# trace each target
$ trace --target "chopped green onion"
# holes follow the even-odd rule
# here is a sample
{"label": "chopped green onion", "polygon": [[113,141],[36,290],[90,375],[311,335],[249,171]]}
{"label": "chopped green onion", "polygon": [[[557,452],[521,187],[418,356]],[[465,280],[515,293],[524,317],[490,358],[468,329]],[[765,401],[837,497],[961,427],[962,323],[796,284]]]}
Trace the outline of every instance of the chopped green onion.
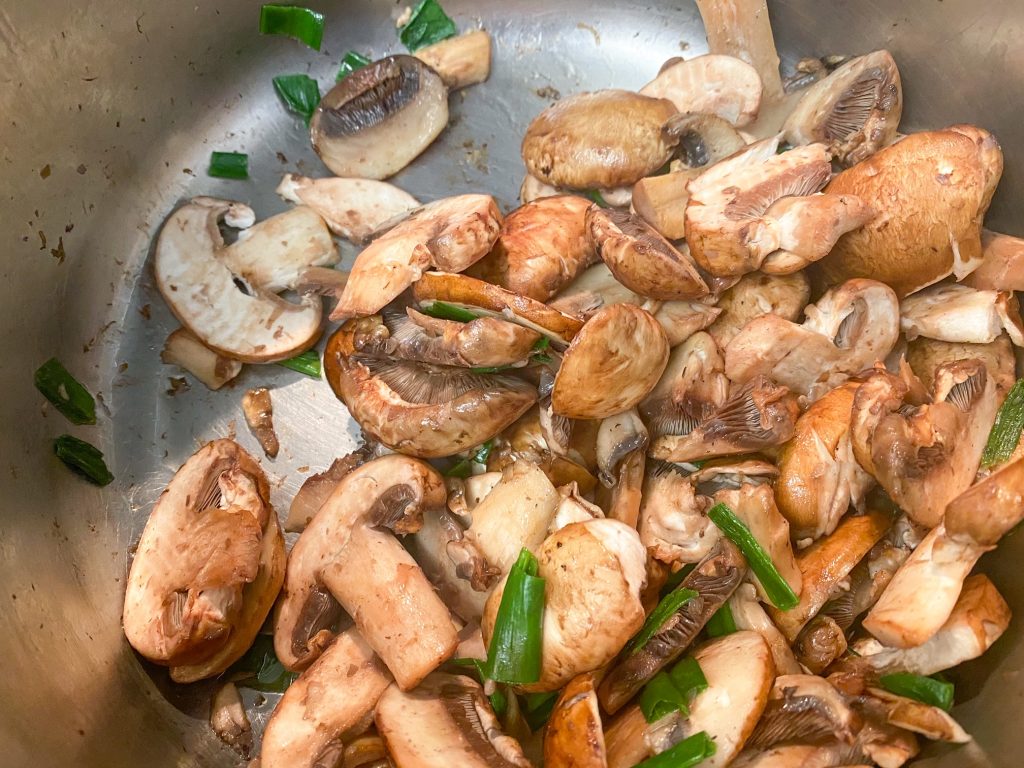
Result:
{"label": "chopped green onion", "polygon": [[412,52],[454,36],[458,31],[456,25],[435,0],[422,0],[413,11],[408,22],[400,29],[399,36],[402,43]]}
{"label": "chopped green onion", "polygon": [[314,378],[321,378],[321,362],[319,354],[315,349],[311,349],[296,356],[276,363],[282,366]]}
{"label": "chopped green onion", "polygon": [[301,116],[308,125],[312,116],[320,101],[320,93],[317,81],[305,74],[277,75],[272,81],[275,89],[290,111]]}
{"label": "chopped green onion", "polygon": [[509,369],[513,366],[488,366],[484,367],[474,367],[469,370],[475,374],[495,374]]}
{"label": "chopped green onion", "polygon": [[710,637],[715,638],[731,634],[738,631],[729,603],[725,602],[721,606],[711,617],[705,626],[705,630]]}
{"label": "chopped green onion", "polygon": [[550,717],[559,696],[559,691],[535,693],[526,694],[523,716],[532,731],[536,733],[544,726]]}
{"label": "chopped green onion", "polygon": [[897,695],[909,698],[949,711],[953,704],[954,694],[954,685],[950,682],[929,677],[910,673],[895,673],[883,675],[878,680],[884,689]]}
{"label": "chopped green onion", "polygon": [[509,573],[498,609],[488,650],[486,670],[488,678],[498,682],[523,684],[536,682],[540,677],[543,615],[545,599],[545,580],[537,576],[539,566],[536,557],[524,547]]}
{"label": "chopped green onion", "polygon": [[208,176],[240,180],[248,178],[248,155],[243,153],[213,151],[211,156],[208,172]]}
{"label": "chopped green onion", "polygon": [[678,587],[664,596],[645,621],[639,632],[634,637],[627,646],[627,653],[634,653],[642,649],[651,638],[660,630],[662,626],[683,604],[696,597],[699,593],[689,588]]}
{"label": "chopped green onion", "polygon": [[54,441],[54,451],[64,464],[93,483],[99,486],[104,486],[112,482],[114,478],[107,467],[103,459],[103,453],[93,445],[69,435],[63,434]]}
{"label": "chopped green onion", "polygon": [[286,670],[276,656],[272,635],[260,634],[256,638],[252,646],[229,670],[228,679],[235,678],[237,685],[262,692],[270,692],[283,693],[299,675]]}
{"label": "chopped green onion", "polygon": [[799,599],[790,586],[777,570],[769,555],[756,539],[743,521],[738,518],[728,506],[723,503],[717,503],[708,511],[708,516],[722,532],[729,539],[739,548],[773,605],[780,610],[789,610],[798,605]]}
{"label": "chopped green onion", "polygon": [[706,759],[714,755],[716,751],[716,745],[706,732],[701,731],[681,741],[669,749],[637,764],[634,768],[691,768]]}
{"label": "chopped green onion", "polygon": [[489,696],[489,700],[492,708],[495,714],[498,718],[503,718],[507,712],[508,704],[508,699],[502,687],[496,687],[494,693]]}
{"label": "chopped green onion", "polygon": [[462,459],[446,471],[445,475],[449,477],[455,477],[464,479],[473,474],[473,464],[478,464],[485,465],[493,447],[493,440],[488,440],[479,447],[473,456]]}
{"label": "chopped green onion", "polygon": [[1017,446],[1024,426],[1024,378],[1014,384],[998,411],[981,458],[981,467],[986,468],[1004,462],[1010,458]]}
{"label": "chopped green onion", "polygon": [[486,464],[486,463],[493,448],[493,439],[487,441],[480,446],[473,457],[473,462],[480,464]]}
{"label": "chopped green onion", "polygon": [[549,355],[543,354],[534,354],[530,360],[534,363],[547,364],[552,362],[553,358]]}
{"label": "chopped green onion", "polygon": [[355,51],[349,51],[343,57],[336,77],[336,81],[341,81],[350,74],[366,66],[371,63],[371,59]]}
{"label": "chopped green onion", "polygon": [[37,389],[59,412],[76,425],[91,425],[96,423],[95,400],[86,388],[55,358],[51,358],[35,371],[34,382]]}
{"label": "chopped green onion", "polygon": [[683,566],[677,571],[670,573],[660,592],[660,597],[663,597],[680,585],[685,578],[695,569],[697,564],[691,563]]}
{"label": "chopped green onion", "polygon": [[324,18],[322,14],[307,8],[288,5],[265,4],[261,7],[259,25],[260,34],[284,35],[296,39],[317,51],[321,49],[324,27]]}
{"label": "chopped green onion", "polygon": [[421,307],[420,311],[425,314],[435,318],[467,323],[473,320],[478,319],[478,315],[471,311],[462,307],[446,302],[436,300]]}
{"label": "chopped green onion", "polygon": [[547,336],[543,336],[533,345],[532,350],[535,353],[539,353],[549,349],[550,345],[550,340]]}
{"label": "chopped green onion", "polygon": [[686,657],[669,671],[659,672],[644,688],[638,703],[647,723],[653,723],[671,713],[678,711],[684,716],[689,715],[689,707],[694,697],[699,693],[707,689],[708,683],[697,661],[691,657]]}
{"label": "chopped green onion", "polygon": [[602,208],[606,208],[610,207],[598,190],[594,189],[589,189],[584,191],[584,196],[592,201]]}

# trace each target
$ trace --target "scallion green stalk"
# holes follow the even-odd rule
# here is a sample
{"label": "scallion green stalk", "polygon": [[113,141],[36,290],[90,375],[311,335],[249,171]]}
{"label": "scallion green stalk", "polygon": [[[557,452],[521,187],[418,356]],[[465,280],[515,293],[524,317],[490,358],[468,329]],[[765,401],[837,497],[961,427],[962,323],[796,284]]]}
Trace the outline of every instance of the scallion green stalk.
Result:
{"label": "scallion green stalk", "polygon": [[341,81],[350,74],[366,66],[371,63],[371,59],[355,51],[348,51],[343,57],[336,77],[336,81]]}
{"label": "scallion green stalk", "polygon": [[212,151],[207,175],[214,177],[240,180],[248,178],[248,155],[244,153]]}
{"label": "scallion green stalk", "polygon": [[535,682],[540,679],[545,580],[537,576],[539,566],[536,557],[524,547],[509,573],[498,609],[488,649],[486,669],[488,678],[498,682],[524,684]]}
{"label": "scallion green stalk", "polygon": [[274,650],[273,635],[259,634],[250,648],[229,670],[227,677],[236,679],[237,685],[262,692],[283,693],[298,676],[298,674],[287,671],[278,659]]}
{"label": "scallion green stalk", "polygon": [[701,731],[681,741],[669,749],[638,764],[633,768],[691,768],[716,753],[716,745],[705,731]]}
{"label": "scallion green stalk", "polygon": [[584,196],[591,200],[602,208],[609,208],[610,206],[604,199],[599,190],[595,189],[589,189],[584,191]]}
{"label": "scallion green stalk", "polygon": [[645,621],[639,632],[634,637],[627,646],[627,653],[633,653],[641,649],[660,630],[662,626],[683,604],[697,596],[697,592],[691,589],[680,587],[668,593],[658,604]]}
{"label": "scallion green stalk", "polygon": [[658,673],[644,688],[640,697],[639,706],[647,722],[653,723],[674,711],[679,711],[684,716],[688,715],[690,705],[694,697],[708,687],[708,683],[697,661],[690,656],[682,660],[670,670]]}
{"label": "scallion green stalk", "polygon": [[307,8],[289,5],[268,4],[261,6],[259,25],[260,34],[283,35],[296,39],[317,51],[321,49],[324,27],[324,18],[322,14]]}
{"label": "scallion green stalk", "polygon": [[1024,425],[1024,378],[1014,384],[998,411],[981,458],[981,466],[987,468],[1007,461],[1017,447]]}
{"label": "scallion green stalk", "polygon": [[65,434],[58,437],[54,442],[54,452],[61,461],[75,472],[98,486],[108,485],[114,478],[104,461],[102,452],[94,446],[70,435]]}
{"label": "scallion green stalk", "polygon": [[478,319],[478,315],[471,311],[462,307],[447,302],[435,300],[419,308],[421,312],[431,317],[459,322],[467,323],[473,320]]}
{"label": "scallion green stalk", "polygon": [[894,673],[883,675],[879,679],[880,685],[886,690],[897,695],[912,699],[949,711],[953,704],[954,696],[954,685],[950,682],[911,673]]}
{"label": "scallion green stalk", "polygon": [[290,369],[314,378],[320,378],[322,369],[319,353],[315,349],[311,349],[296,356],[288,359],[277,362],[277,365]]}
{"label": "scallion green stalk", "polygon": [[37,389],[59,412],[76,425],[91,425],[96,423],[95,400],[89,391],[55,358],[51,358],[35,371],[34,382]]}
{"label": "scallion green stalk", "polygon": [[731,634],[738,631],[728,600],[713,614],[705,626],[705,630],[710,637],[715,638]]}

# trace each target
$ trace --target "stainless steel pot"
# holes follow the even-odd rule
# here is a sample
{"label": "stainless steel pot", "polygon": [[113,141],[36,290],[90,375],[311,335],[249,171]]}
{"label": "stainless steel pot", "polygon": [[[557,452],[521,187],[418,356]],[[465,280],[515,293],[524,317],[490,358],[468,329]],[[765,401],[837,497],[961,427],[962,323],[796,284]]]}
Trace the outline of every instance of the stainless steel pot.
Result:
{"label": "stainless steel pot", "polygon": [[[301,481],[300,466],[318,467],[353,444],[353,428],[326,387],[282,369],[249,371],[237,389],[167,393],[173,370],[159,364],[158,349],[172,324],[145,266],[152,233],[178,200],[199,193],[248,199],[262,216],[283,208],[272,192],[282,170],[323,173],[299,122],[282,110],[269,83],[274,74],[308,71],[325,84],[332,80],[341,55],[350,48],[378,55],[398,47],[392,20],[399,8],[389,0],[319,5],[329,14],[324,51],[319,55],[290,40],[257,35],[258,1],[189,2],[50,0],[0,5],[0,101],[3,183],[0,228],[6,246],[0,285],[0,522],[0,661],[0,765],[192,766],[233,765],[238,759],[216,741],[204,721],[169,704],[122,639],[120,612],[128,555],[152,502],[172,472],[200,441],[235,432],[241,388],[258,379],[274,387],[283,454],[269,469],[280,481],[274,497],[282,507]],[[513,0],[486,2],[445,0],[445,6],[465,27],[479,19],[497,38],[491,81],[454,97],[452,127],[398,182],[424,200],[456,191],[490,191],[510,207],[522,176],[518,141],[530,118],[544,106],[547,86],[565,93],[594,87],[638,87],[670,56],[704,51],[702,26],[692,0],[668,3]],[[1018,0],[901,0],[770,0],[777,42],[787,68],[802,56],[890,49],[900,64],[906,91],[905,130],[976,121],[997,133],[1007,154],[1006,172],[989,221],[1001,231],[1022,235],[1024,227],[1013,215],[1024,198],[1024,127],[1017,100],[1024,87],[1024,4]],[[958,717],[978,741],[922,764],[946,766],[1021,765],[1024,649],[1017,622],[985,658],[958,671]],[[73,429],[34,392],[31,373],[56,354],[103,399],[99,427]],[[50,440],[66,430],[93,441],[104,449],[118,480],[102,491],[72,477],[52,456]],[[1018,612],[1024,610],[1023,539],[1016,535],[981,563]],[[250,183],[208,179],[204,169],[212,149],[248,151],[253,166]]]}

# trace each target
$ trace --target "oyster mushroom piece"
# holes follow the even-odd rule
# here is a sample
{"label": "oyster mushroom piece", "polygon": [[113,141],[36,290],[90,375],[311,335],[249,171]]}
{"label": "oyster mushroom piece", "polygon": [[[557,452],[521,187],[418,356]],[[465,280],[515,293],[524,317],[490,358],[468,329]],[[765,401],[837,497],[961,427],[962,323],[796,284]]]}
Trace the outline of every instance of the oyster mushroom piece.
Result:
{"label": "oyster mushroom piece", "polygon": [[485,29],[477,29],[419,49],[413,55],[439,74],[448,89],[454,90],[486,81],[490,72],[491,48],[491,37]]}
{"label": "oyster mushroom piece", "polygon": [[468,677],[433,673],[414,691],[406,692],[394,685],[387,689],[377,703],[374,720],[391,758],[399,768],[433,768],[439,764],[470,768],[530,768],[530,762],[526,759],[518,742],[501,731],[500,725],[480,685]]}
{"label": "oyster mushroom piece", "polygon": [[710,51],[714,54],[723,54],[736,57],[752,65],[757,72],[763,85],[765,101],[777,101],[783,97],[783,88],[779,70],[779,60],[772,31],[766,0],[699,0],[697,4],[703,21]]}
{"label": "oyster mushroom piece", "polygon": [[[166,219],[157,241],[153,266],[157,286],[172,312],[185,327],[206,346],[223,355],[244,362],[270,362],[289,358],[313,346],[320,333],[322,302],[319,296],[303,296],[297,305],[281,298],[275,292],[295,286],[303,267],[336,262],[337,250],[323,221],[308,208],[297,208],[253,226],[254,212],[242,204],[200,196],[175,211]],[[220,221],[230,225],[249,226],[252,235],[226,246],[219,229]]]}
{"label": "oyster mushroom piece", "polygon": [[982,254],[980,237],[981,223],[1002,170],[1002,156],[994,136],[977,128],[968,136],[957,128],[912,134],[837,175],[826,188],[826,193],[857,195],[878,213],[866,226],[843,235],[818,266],[826,285],[833,285],[853,277],[868,277],[888,284],[901,299],[954,273],[960,279],[980,264]]}
{"label": "oyster mushroom piece", "polygon": [[1014,348],[1008,336],[1003,333],[990,343],[981,344],[946,342],[920,337],[907,343],[906,360],[911,369],[928,391],[932,388],[936,372],[941,365],[965,359],[978,359],[984,363],[989,374],[995,382],[998,402],[1002,402],[1016,380]]}
{"label": "oyster mushroom piece", "polygon": [[653,98],[622,90],[603,90],[598,92],[577,94],[563,99],[546,109],[531,122],[524,136],[521,151],[529,175],[554,186],[575,189],[609,188],[632,184],[662,167],[670,158],[675,140],[663,127],[678,112],[671,101],[661,98]]}
{"label": "oyster mushroom piece", "polygon": [[652,460],[642,491],[638,525],[639,535],[650,556],[666,564],[701,562],[718,544],[720,532],[705,514],[711,505],[710,500],[697,494],[688,476],[674,464]]}
{"label": "oyster mushroom piece", "polygon": [[758,599],[756,589],[752,584],[741,584],[727,601],[737,629],[753,631],[761,635],[769,647],[776,671],[781,675],[799,674],[802,670],[787,640],[771,620]]}
{"label": "oyster mushroom piece", "polygon": [[799,102],[784,124],[783,131],[786,141],[794,146],[824,141],[834,156],[843,166],[852,166],[894,142],[902,114],[902,89],[900,76],[895,62],[888,51],[880,50],[850,60],[805,90]]}
{"label": "oyster mushroom piece", "polygon": [[207,347],[193,334],[185,328],[178,328],[169,335],[161,352],[160,358],[165,364],[178,366],[192,374],[211,390],[217,390],[240,373],[242,369],[242,363],[225,356]]}
{"label": "oyster mushroom piece", "polygon": [[1005,331],[1015,345],[1024,347],[1024,325],[1016,295],[1011,291],[978,290],[957,284],[944,284],[927,288],[903,299],[900,306],[902,330],[909,341],[921,336],[944,341],[983,344],[992,342]]}
{"label": "oyster mushroom piece", "polygon": [[725,290],[718,299],[717,305],[722,312],[707,329],[721,349],[725,348],[732,339],[747,323],[764,314],[776,315],[785,320],[796,322],[801,316],[810,299],[810,283],[804,271],[786,275],[771,275],[753,272],[745,275],[733,286]]}
{"label": "oyster mushroom piece", "polygon": [[1024,290],[1024,239],[997,233],[983,229],[981,234],[982,258],[980,265],[962,280],[962,284],[981,290],[1014,291]]}
{"label": "oyster mushroom piece", "polygon": [[376,656],[355,628],[350,628],[338,636],[316,661],[287,689],[275,708],[264,730],[260,759],[261,768],[311,768],[330,764],[339,757],[349,742],[370,725],[375,703],[391,683],[391,676],[381,660]]}
{"label": "oyster mushroom piece", "polygon": [[600,419],[620,413],[636,406],[654,387],[666,367],[669,350],[667,338],[661,326],[650,314],[639,308],[628,304],[617,304],[600,310],[588,320],[567,349],[555,379],[551,402],[556,413],[576,419]]}
{"label": "oyster mushroom piece", "polygon": [[252,729],[236,686],[231,681],[222,685],[214,695],[211,701],[210,723],[213,730],[221,740],[244,757],[248,757],[252,748]]}
{"label": "oyster mushroom piece", "polygon": [[346,76],[324,95],[310,122],[310,132],[313,148],[335,176],[374,179],[384,179],[397,173],[428,147],[448,123],[448,90],[437,72],[413,56],[397,55],[383,58]]}
{"label": "oyster mushroom piece", "polygon": [[567,684],[558,697],[544,731],[544,765],[565,768],[608,768],[603,727],[596,694],[594,673],[586,673],[576,677]]}
{"label": "oyster mushroom piece", "polygon": [[765,749],[787,742],[801,743],[833,739],[851,745],[861,725],[859,716],[853,711],[840,692],[826,680],[818,676],[799,673],[779,676],[775,679],[761,718],[747,742],[748,748]]}
{"label": "oyster mushroom piece", "polygon": [[171,667],[171,678],[184,684],[218,675],[244,654],[252,643],[272,607],[285,574],[285,548],[277,518],[269,503],[269,484],[259,464],[234,441],[223,439],[208,443],[189,458],[175,474],[151,512],[130,568],[124,604],[123,628],[130,645],[149,661]]}
{"label": "oyster mushroom piece", "polygon": [[655,79],[638,90],[641,95],[670,100],[680,113],[704,113],[716,115],[736,126],[744,126],[756,119],[761,104],[762,88],[761,79],[754,67],[742,60],[732,56],[708,54],[664,66]]}

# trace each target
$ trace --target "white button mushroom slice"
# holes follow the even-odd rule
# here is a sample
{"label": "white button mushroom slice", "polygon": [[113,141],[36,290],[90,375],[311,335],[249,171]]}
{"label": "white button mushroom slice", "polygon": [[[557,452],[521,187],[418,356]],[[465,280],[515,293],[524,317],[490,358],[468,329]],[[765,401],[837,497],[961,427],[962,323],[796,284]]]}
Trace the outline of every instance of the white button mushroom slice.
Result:
{"label": "white button mushroom slice", "polygon": [[982,260],[979,266],[962,280],[962,284],[981,290],[1024,291],[1024,239],[997,233],[983,229],[981,234]]}
{"label": "white button mushroom slice", "polygon": [[562,528],[573,523],[586,522],[592,519],[604,518],[605,514],[601,507],[586,500],[580,495],[576,481],[558,488],[560,500],[548,531],[549,535]]}
{"label": "white button mushroom slice", "polygon": [[806,274],[802,272],[789,275],[770,275],[754,272],[743,276],[736,284],[723,292],[716,303],[722,314],[708,327],[708,332],[723,350],[736,334],[750,321],[764,314],[772,314],[793,322],[800,318],[810,298],[810,285]]}
{"label": "white button mushroom slice", "polygon": [[375,713],[376,726],[387,747],[388,753],[397,768],[433,768],[444,765],[462,768],[530,768],[530,762],[526,759],[518,742],[501,731],[500,725],[480,685],[468,677],[434,673],[416,691],[404,692],[395,685],[388,688],[378,702]]}
{"label": "white button mushroom slice", "polygon": [[699,562],[711,552],[719,541],[719,530],[705,515],[711,504],[708,498],[697,495],[688,476],[674,464],[652,460],[643,488],[638,527],[639,536],[651,557],[666,564]]}
{"label": "white button mushroom slice", "polygon": [[[521,687],[527,691],[553,691],[559,689],[575,676],[598,669],[611,661],[644,622],[644,610],[639,596],[646,584],[645,551],[635,530],[617,520],[595,519],[586,522],[570,524],[547,537],[537,551],[538,576],[546,580],[542,644],[542,667],[539,681]],[[504,582],[497,586],[488,601],[481,625],[485,641],[491,641],[496,616],[504,591]],[[578,642],[585,634],[587,643]]]}
{"label": "white button mushroom slice", "polygon": [[[218,227],[219,221],[231,219],[245,223],[251,211],[239,203],[197,197],[171,214],[161,229],[154,255],[154,270],[158,288],[173,313],[202,343],[226,356],[245,362],[270,362],[290,357],[312,346],[320,332],[322,302],[318,296],[305,296],[296,305],[273,294],[300,272],[300,262],[307,259],[322,264],[336,258],[336,251],[323,222],[308,209],[299,214],[305,224],[298,230],[292,227],[298,220],[287,213],[289,225],[283,239],[272,239],[270,234],[279,230],[274,218],[262,223],[252,242],[238,242],[226,247]],[[228,263],[241,271],[235,275]]]}
{"label": "white button mushroom slice", "polygon": [[982,361],[995,382],[998,399],[1001,403],[1016,381],[1014,346],[1006,334],[1001,334],[992,343],[980,344],[946,342],[920,337],[908,343],[905,354],[907,363],[913,372],[920,380],[926,391],[932,387],[936,371],[941,365],[963,359],[977,359]]}
{"label": "white button mushroom slice", "polygon": [[922,336],[948,342],[990,343],[1005,331],[1016,346],[1024,346],[1024,323],[1021,318],[1020,307],[1015,294],[1011,291],[978,290],[957,284],[944,284],[927,288],[903,299],[900,306],[901,316],[901,328],[909,340]]}
{"label": "white button mushroom slice", "polygon": [[227,357],[207,347],[193,334],[185,328],[178,328],[169,335],[161,352],[161,360],[166,364],[178,366],[191,373],[211,390],[217,390],[240,373],[242,369],[242,363]]}
{"label": "white button mushroom slice", "polygon": [[773,101],[783,98],[783,89],[779,69],[779,60],[772,31],[766,0],[699,0],[697,4],[703,21],[711,53],[734,56],[752,65],[758,73],[763,86],[765,101]]}
{"label": "white button mushroom slice", "polygon": [[437,72],[450,90],[454,90],[486,81],[490,73],[491,57],[491,37],[485,29],[477,29],[419,49],[413,55]]}
{"label": "white button mushroom slice", "polygon": [[916,700],[894,694],[879,688],[870,688],[868,694],[884,703],[887,713],[887,719],[890,724],[922,735],[929,739],[961,744],[971,741],[971,736],[946,712],[938,707],[929,705]]}
{"label": "white button mushroom slice", "polygon": [[384,179],[397,173],[428,147],[448,123],[448,90],[439,75],[427,65],[412,56],[397,55],[383,58],[350,74],[324,95],[310,122],[310,131],[313,147],[330,170],[337,176],[376,179]]}
{"label": "white button mushroom slice", "polygon": [[333,763],[351,740],[369,726],[372,721],[374,705],[392,681],[388,670],[355,629],[351,628],[340,634],[318,659],[293,682],[276,706],[264,731],[260,759],[261,768],[312,768]]}
{"label": "white button mushroom slice", "polygon": [[861,724],[859,718],[838,690],[826,680],[817,676],[797,673],[778,676],[774,682],[761,718],[747,742],[749,748],[766,749],[782,743],[793,742],[801,743],[826,739],[833,739],[851,745]]}
{"label": "white button mushroom slice", "polygon": [[245,711],[235,683],[229,682],[221,686],[214,695],[211,701],[210,725],[219,738],[244,757],[248,757],[252,748],[252,734],[251,725]]}
{"label": "white button mushroom slice", "polygon": [[148,660],[171,668],[171,678],[178,682],[191,682],[220,674],[247,651],[270,610],[284,578],[285,550],[277,518],[270,505],[268,482],[257,462],[234,442],[223,438],[207,444],[182,464],[151,512],[129,572],[122,623],[129,643]]}
{"label": "white button mushroom slice", "polygon": [[364,444],[352,452],[332,462],[331,466],[322,472],[311,475],[305,480],[293,498],[283,528],[289,532],[301,532],[331,494],[344,477],[352,471],[373,458],[372,448],[368,445]]}
{"label": "white button mushroom slice", "polygon": [[741,584],[729,599],[728,603],[730,611],[737,629],[757,632],[766,642],[770,650],[776,671],[781,675],[798,674],[802,671],[787,640],[768,616],[758,599],[755,587],[751,584]]}
{"label": "white button mushroom slice", "polygon": [[724,55],[708,54],[672,64],[662,68],[657,77],[638,90],[641,95],[668,99],[683,113],[707,113],[717,115],[737,126],[744,126],[756,119],[760,107],[762,92],[761,79],[754,67],[740,59]]}
{"label": "white button mushroom slice", "polygon": [[736,334],[725,349],[726,373],[734,382],[746,382],[753,376],[763,374],[800,393],[813,395],[823,388],[830,388],[888,356],[899,338],[899,306],[895,294],[888,286],[873,280],[854,279],[830,290],[815,303],[805,309],[807,320],[800,326],[770,314],[755,318]]}
{"label": "white button mushroom slice", "polygon": [[902,89],[900,76],[895,62],[888,51],[880,50],[850,60],[804,91],[797,105],[784,124],[783,131],[787,142],[794,145],[825,141],[839,162],[846,166],[852,166],[895,141],[902,112]]}
{"label": "white button mushroom slice", "polygon": [[558,697],[544,730],[544,765],[568,768],[608,768],[603,727],[596,694],[594,673],[586,673],[575,678],[568,683]]}

